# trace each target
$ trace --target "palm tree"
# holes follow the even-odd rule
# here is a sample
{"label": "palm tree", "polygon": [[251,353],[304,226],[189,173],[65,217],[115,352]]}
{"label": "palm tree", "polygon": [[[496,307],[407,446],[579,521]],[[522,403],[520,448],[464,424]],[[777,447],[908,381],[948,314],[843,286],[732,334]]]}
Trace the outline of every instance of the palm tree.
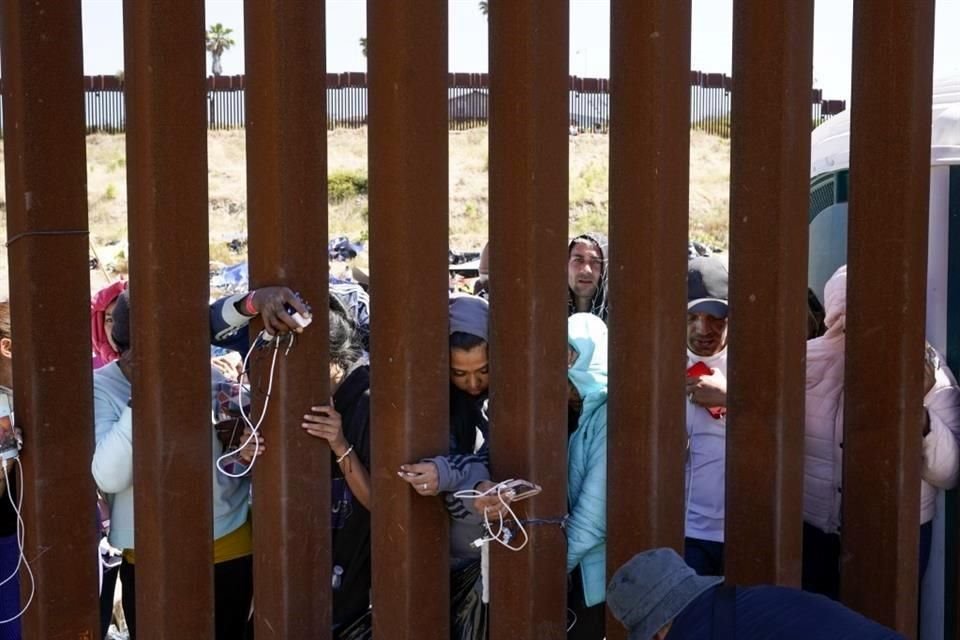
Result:
{"label": "palm tree", "polygon": [[221,57],[225,51],[232,47],[235,43],[234,39],[229,36],[233,31],[232,29],[223,27],[222,23],[216,23],[210,27],[206,34],[206,48],[211,54],[213,75],[218,76],[222,74]]}
{"label": "palm tree", "polygon": [[489,4],[488,0],[480,0],[479,5],[479,9],[483,15],[488,16],[489,8]]}
{"label": "palm tree", "polygon": [[363,56],[367,58],[367,39],[366,37],[362,37],[359,39],[359,43],[362,49]]}

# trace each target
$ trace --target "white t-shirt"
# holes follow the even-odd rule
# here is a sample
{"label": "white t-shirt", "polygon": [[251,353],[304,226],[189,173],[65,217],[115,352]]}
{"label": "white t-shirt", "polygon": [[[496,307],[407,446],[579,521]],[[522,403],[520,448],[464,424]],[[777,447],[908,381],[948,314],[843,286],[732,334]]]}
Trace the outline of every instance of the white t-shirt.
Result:
{"label": "white t-shirt", "polygon": [[[689,445],[685,469],[686,501],[685,536],[697,539],[718,542],[724,542],[725,481],[726,417],[714,418],[707,409],[691,402],[688,397],[686,409],[686,426]],[[727,353],[726,349],[711,357],[699,356],[688,350],[687,368],[700,361],[726,378]]]}

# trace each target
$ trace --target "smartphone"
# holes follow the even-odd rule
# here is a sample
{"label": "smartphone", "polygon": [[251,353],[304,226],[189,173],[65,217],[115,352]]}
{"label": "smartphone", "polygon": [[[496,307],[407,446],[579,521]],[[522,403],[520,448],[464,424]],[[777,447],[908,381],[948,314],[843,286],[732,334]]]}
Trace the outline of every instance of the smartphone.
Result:
{"label": "smartphone", "polygon": [[[711,368],[701,361],[700,360],[687,369],[687,378],[694,378],[712,375],[713,372]],[[713,418],[718,420],[722,418],[726,415],[726,408],[722,407],[712,407],[707,409],[707,410]]]}
{"label": "smartphone", "polygon": [[712,374],[711,368],[701,361],[698,361],[689,368],[687,370],[687,377],[689,378],[707,376]]}
{"label": "smartphone", "polygon": [[10,398],[6,393],[0,393],[0,457],[7,460],[18,457],[21,444],[18,436],[14,428],[12,408]]}
{"label": "smartphone", "polygon": [[502,494],[512,490],[513,494],[510,501],[515,502],[526,499],[541,493],[542,489],[540,486],[528,481],[520,479],[514,479],[506,482],[502,491]]}

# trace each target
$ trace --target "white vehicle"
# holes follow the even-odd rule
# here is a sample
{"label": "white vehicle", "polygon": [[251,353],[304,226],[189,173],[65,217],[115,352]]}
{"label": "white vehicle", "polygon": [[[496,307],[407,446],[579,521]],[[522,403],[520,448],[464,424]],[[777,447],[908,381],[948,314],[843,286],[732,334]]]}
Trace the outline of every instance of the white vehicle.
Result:
{"label": "white vehicle", "polygon": [[[935,81],[933,90],[926,332],[928,341],[944,354],[954,373],[960,371],[960,75]],[[850,148],[850,108],[823,123],[812,133],[808,284],[819,300],[823,300],[824,285],[837,268],[847,261],[847,220]],[[923,587],[922,640],[944,637],[944,572],[945,556],[944,527],[946,508],[942,496],[938,503],[931,557]],[[951,532],[949,544],[955,544],[955,532]]]}

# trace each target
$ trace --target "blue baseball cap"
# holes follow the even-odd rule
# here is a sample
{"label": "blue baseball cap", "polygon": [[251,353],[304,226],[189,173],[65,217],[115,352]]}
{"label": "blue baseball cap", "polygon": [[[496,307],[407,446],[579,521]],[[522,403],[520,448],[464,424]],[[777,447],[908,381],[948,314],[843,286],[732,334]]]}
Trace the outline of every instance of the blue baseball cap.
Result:
{"label": "blue baseball cap", "polygon": [[699,256],[688,261],[688,313],[705,313],[720,318],[726,318],[728,314],[728,282],[729,276],[726,264],[715,256]]}

